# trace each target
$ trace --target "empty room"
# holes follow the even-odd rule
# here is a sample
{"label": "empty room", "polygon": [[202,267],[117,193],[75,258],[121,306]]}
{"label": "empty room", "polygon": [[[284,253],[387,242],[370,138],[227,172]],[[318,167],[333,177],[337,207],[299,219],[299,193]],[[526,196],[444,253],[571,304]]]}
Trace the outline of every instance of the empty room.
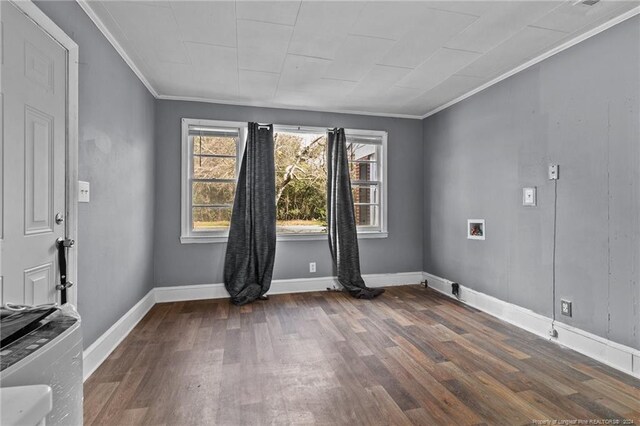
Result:
{"label": "empty room", "polygon": [[0,422],[1,426],[116,425],[640,425],[640,0],[207,1],[163,0],[0,0],[0,135]]}

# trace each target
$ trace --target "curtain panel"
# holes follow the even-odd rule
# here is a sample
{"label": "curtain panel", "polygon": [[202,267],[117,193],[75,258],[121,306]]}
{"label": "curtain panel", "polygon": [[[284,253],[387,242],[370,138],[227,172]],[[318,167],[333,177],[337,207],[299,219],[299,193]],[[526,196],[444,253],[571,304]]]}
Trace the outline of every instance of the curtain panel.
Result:
{"label": "curtain panel", "polygon": [[271,284],[276,248],[276,225],[275,178],[273,125],[263,126],[256,123],[248,123],[246,146],[237,183],[224,265],[224,282],[233,304],[242,305],[251,302],[263,296],[269,289]]}
{"label": "curtain panel", "polygon": [[327,212],[329,244],[334,265],[339,282],[349,294],[356,298],[371,299],[385,292],[382,288],[367,288],[361,275],[357,230],[350,177],[346,138],[344,129],[340,128],[329,132],[328,138],[327,161],[328,172],[327,189]]}

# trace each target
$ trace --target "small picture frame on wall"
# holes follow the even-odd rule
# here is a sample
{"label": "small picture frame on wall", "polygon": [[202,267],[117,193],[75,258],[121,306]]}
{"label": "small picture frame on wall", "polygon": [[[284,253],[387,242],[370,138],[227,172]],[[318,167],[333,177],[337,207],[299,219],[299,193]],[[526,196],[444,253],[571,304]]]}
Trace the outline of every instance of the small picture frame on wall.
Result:
{"label": "small picture frame on wall", "polygon": [[486,233],[485,220],[483,219],[468,219],[467,224],[467,238],[474,240],[485,240]]}

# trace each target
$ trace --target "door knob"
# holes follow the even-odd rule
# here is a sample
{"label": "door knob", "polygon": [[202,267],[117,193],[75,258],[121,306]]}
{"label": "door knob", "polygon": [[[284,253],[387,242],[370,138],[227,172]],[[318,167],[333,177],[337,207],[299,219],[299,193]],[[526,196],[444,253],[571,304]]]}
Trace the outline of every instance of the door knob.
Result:
{"label": "door knob", "polygon": [[64,215],[63,217],[62,213],[57,213],[55,217],[55,220],[56,224],[60,225],[61,224],[64,222]]}

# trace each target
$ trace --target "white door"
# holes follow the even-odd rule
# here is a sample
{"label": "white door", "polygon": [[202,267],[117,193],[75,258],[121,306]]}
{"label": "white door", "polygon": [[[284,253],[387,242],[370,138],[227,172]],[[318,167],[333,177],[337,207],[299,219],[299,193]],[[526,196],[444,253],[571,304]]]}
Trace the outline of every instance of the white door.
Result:
{"label": "white door", "polygon": [[2,234],[2,302],[36,304],[59,301],[59,292],[55,288],[59,278],[56,248],[56,238],[65,236],[65,216],[66,78],[66,50],[8,1],[0,1],[2,26],[2,58],[1,83],[3,105],[2,172],[3,191],[2,210],[3,215]]}

